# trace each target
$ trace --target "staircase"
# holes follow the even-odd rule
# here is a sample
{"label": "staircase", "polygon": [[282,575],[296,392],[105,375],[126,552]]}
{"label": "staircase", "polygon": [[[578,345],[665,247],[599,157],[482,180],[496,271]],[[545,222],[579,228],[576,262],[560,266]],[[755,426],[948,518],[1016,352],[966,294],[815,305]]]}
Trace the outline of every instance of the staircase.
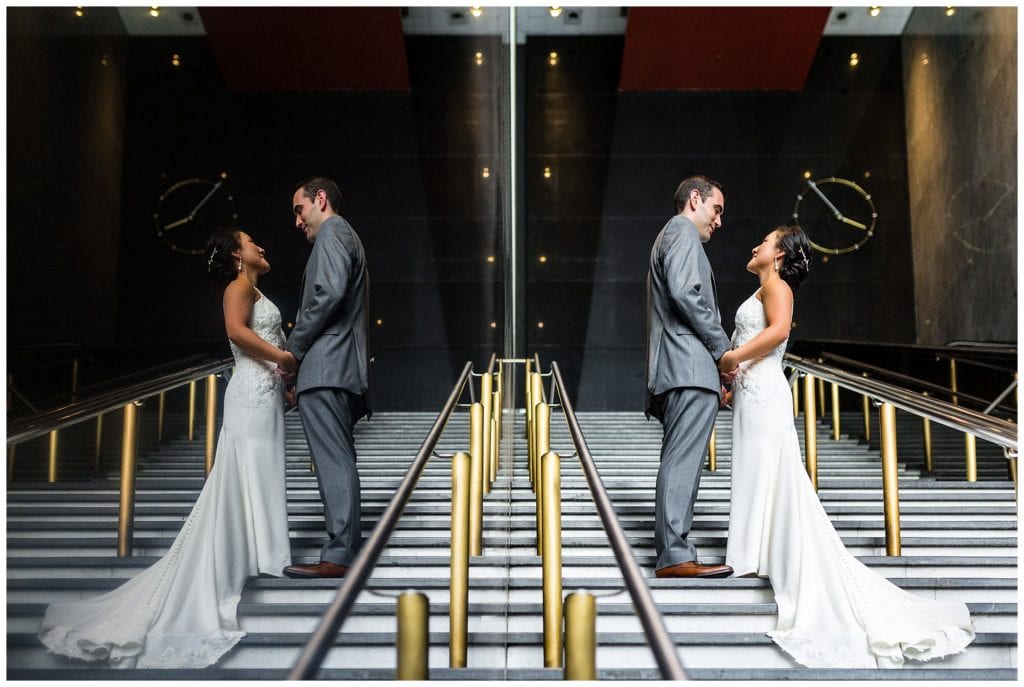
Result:
{"label": "staircase", "polygon": [[[979,447],[980,482],[967,483],[955,474],[962,443],[954,432],[932,425],[938,477],[923,474],[913,448],[914,426],[901,427],[900,481],[903,556],[886,557],[878,449],[845,434],[833,442],[824,423],[818,431],[820,495],[847,546],[865,563],[912,593],[967,601],[979,635],[964,654],[899,670],[811,670],[791,662],[763,633],[774,628],[775,608],[769,583],[760,579],[653,580],[653,499],[661,426],[637,413],[581,413],[580,422],[603,479],[691,679],[805,679],[1016,680],[1017,552],[1015,493],[998,452]],[[178,439],[158,445],[139,460],[135,556],[116,559],[117,472],[98,477],[75,473],[75,482],[18,481],[9,486],[7,504],[7,678],[14,679],[283,679],[339,587],[331,580],[251,579],[239,607],[240,625],[250,634],[216,666],[194,671],[123,671],[67,660],[47,653],[33,635],[48,601],[100,594],[149,566],[170,545],[203,484],[202,443]],[[412,588],[430,597],[431,679],[561,680],[561,669],[542,669],[541,562],[536,553],[534,502],[525,468],[522,416],[517,416],[515,470],[504,465],[484,508],[484,557],[471,558],[468,669],[447,669],[450,481],[448,462],[435,456],[429,463],[389,545],[324,662],[319,678],[345,680],[394,679],[394,596]],[[598,596],[598,666],[600,679],[659,679],[659,674],[605,537],[559,410],[553,409],[551,446],[562,458],[563,592],[586,589]],[[430,413],[379,413],[355,430],[363,492],[364,533],[371,531],[434,420]],[[286,415],[289,511],[294,561],[315,562],[323,536],[322,510],[298,416]],[[724,559],[729,503],[731,418],[725,410],[718,418],[718,470],[704,474],[694,525],[694,541],[705,560]],[[454,415],[436,451],[447,455],[468,445],[467,414]],[[860,435],[859,413],[843,416],[843,428]]]}

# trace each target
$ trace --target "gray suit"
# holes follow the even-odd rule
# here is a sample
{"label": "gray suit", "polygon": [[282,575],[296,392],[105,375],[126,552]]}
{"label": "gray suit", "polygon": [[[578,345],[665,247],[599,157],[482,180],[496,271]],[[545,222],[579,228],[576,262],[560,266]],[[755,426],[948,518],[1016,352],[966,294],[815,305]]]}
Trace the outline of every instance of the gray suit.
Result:
{"label": "gray suit", "polygon": [[297,379],[298,406],[317,476],[329,540],[321,552],[321,560],[349,566],[361,543],[360,488],[353,434],[355,422],[365,414],[369,415],[368,390],[369,364],[367,351],[369,278],[363,246],[353,228],[341,217],[331,216],[320,225],[304,274],[301,304],[294,329],[285,346],[300,363]]}
{"label": "gray suit", "polygon": [[658,569],[697,559],[695,548],[687,539],[693,521],[693,508],[699,486],[704,455],[719,405],[720,380],[716,362],[732,345],[722,327],[714,278],[696,227],[688,218],[678,214],[668,222],[659,234],[652,249],[647,285],[648,310],[647,379],[646,414],[656,416],[663,424],[663,444],[656,488],[655,543]]}

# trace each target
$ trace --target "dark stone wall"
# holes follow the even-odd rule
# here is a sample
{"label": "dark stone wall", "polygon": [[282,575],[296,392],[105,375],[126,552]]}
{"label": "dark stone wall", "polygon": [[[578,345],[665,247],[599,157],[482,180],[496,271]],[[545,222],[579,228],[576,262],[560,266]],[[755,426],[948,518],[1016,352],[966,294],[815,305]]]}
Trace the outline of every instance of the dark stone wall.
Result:
{"label": "dark stone wall", "polygon": [[126,95],[126,55],[116,10],[98,8],[81,21],[67,8],[9,8],[7,12],[7,233],[7,339],[9,350],[38,362],[37,349],[54,350],[57,343],[67,350],[108,346],[115,342],[117,302],[117,274],[122,232],[121,219],[124,106]]}
{"label": "dark stone wall", "polygon": [[919,344],[942,345],[954,340],[1017,341],[1017,97],[1017,8],[963,8],[949,18],[941,8],[916,8],[910,18],[903,40],[909,182],[914,255],[916,314]]}

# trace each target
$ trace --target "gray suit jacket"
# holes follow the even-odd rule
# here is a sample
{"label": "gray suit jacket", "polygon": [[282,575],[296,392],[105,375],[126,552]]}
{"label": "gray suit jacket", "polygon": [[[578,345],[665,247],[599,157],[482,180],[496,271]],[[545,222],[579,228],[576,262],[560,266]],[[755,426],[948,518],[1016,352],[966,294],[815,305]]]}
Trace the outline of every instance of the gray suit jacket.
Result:
{"label": "gray suit jacket", "polygon": [[648,331],[646,376],[647,386],[646,413],[658,415],[653,403],[654,397],[671,389],[681,387],[701,388],[718,393],[721,386],[716,362],[732,345],[722,326],[713,274],[695,225],[686,217],[677,215],[668,222],[659,234],[653,245],[647,282],[647,317]]}
{"label": "gray suit jacket", "polygon": [[298,392],[319,387],[341,388],[352,393],[367,396],[369,388],[368,335],[368,307],[369,279],[364,249],[354,229],[342,217],[332,216],[321,224],[305,269],[301,302],[294,329],[285,346],[300,362],[296,388]]}

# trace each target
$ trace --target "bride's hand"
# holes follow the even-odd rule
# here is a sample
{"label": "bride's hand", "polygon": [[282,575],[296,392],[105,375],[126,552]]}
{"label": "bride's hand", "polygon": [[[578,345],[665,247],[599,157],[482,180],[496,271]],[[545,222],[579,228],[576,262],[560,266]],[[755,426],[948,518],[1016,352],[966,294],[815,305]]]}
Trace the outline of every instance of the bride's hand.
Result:
{"label": "bride's hand", "polygon": [[278,367],[282,372],[290,374],[296,372],[298,368],[298,364],[296,359],[292,353],[288,351],[282,351],[283,354],[278,362]]}
{"label": "bride's hand", "polygon": [[728,351],[720,358],[718,366],[721,373],[728,374],[734,371],[738,366],[739,362],[733,350]]}

